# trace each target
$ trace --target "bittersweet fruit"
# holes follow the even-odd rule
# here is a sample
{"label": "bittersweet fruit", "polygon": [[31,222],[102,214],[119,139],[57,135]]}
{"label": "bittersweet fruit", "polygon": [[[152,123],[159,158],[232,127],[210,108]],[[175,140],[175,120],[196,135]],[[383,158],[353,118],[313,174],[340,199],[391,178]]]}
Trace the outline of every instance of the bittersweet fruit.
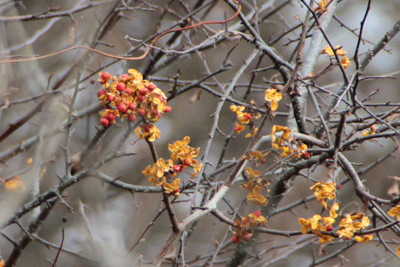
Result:
{"label": "bittersweet fruit", "polygon": [[131,122],[133,122],[137,119],[136,118],[135,114],[131,114],[128,116],[128,120]]}
{"label": "bittersweet fruit", "polygon": [[133,94],[133,90],[129,88],[125,90],[125,94],[126,93],[131,96]]}
{"label": "bittersweet fruit", "polygon": [[104,80],[107,80],[111,78],[111,76],[108,72],[104,72],[101,74],[101,78]]}
{"label": "bittersweet fruit", "polygon": [[150,91],[146,88],[142,88],[141,90],[140,88],[139,94],[143,96],[144,96]]}
{"label": "bittersweet fruit", "polygon": [[249,241],[251,239],[251,235],[249,233],[245,233],[245,235],[244,233],[242,237],[245,242]]}
{"label": "bittersweet fruit", "polygon": [[119,103],[117,107],[118,111],[122,113],[124,113],[127,109],[127,107],[125,103]]}
{"label": "bittersweet fruit", "polygon": [[148,90],[152,91],[158,87],[155,85],[156,84],[151,83],[147,86]]}
{"label": "bittersweet fruit", "polygon": [[157,110],[158,109],[152,109],[150,113],[151,113],[152,116],[157,116],[159,114]]}
{"label": "bittersweet fruit", "polygon": [[111,102],[114,101],[116,97],[113,95],[107,95],[107,100]]}
{"label": "bittersweet fruit", "polygon": [[109,120],[105,118],[101,118],[100,123],[103,127],[107,127],[109,124]]}
{"label": "bittersweet fruit", "polygon": [[257,217],[260,217],[261,216],[261,212],[258,210],[252,213]]}
{"label": "bittersweet fruit", "polygon": [[98,97],[102,96],[102,95],[106,94],[106,91],[103,89],[99,90],[97,93]]}
{"label": "bittersweet fruit", "polygon": [[125,90],[126,88],[124,83],[119,83],[116,85],[116,89],[121,92]]}
{"label": "bittersweet fruit", "polygon": [[185,164],[183,165],[190,166],[192,165],[192,159],[188,158],[186,158],[183,163]]}
{"label": "bittersweet fruit", "polygon": [[140,108],[140,110],[139,108],[137,112],[138,116],[142,117],[145,116],[146,112],[144,109]]}
{"label": "bittersweet fruit", "polygon": [[114,121],[116,116],[115,115],[114,113],[108,113],[106,117],[106,119],[110,122]]}
{"label": "bittersweet fruit", "polygon": [[118,81],[121,82],[122,82],[129,78],[129,75],[128,74],[125,74],[121,75]]}
{"label": "bittersweet fruit", "polygon": [[136,109],[136,105],[133,103],[129,103],[128,108],[130,110],[135,110]]}
{"label": "bittersweet fruit", "polygon": [[235,237],[232,237],[232,243],[237,244],[240,240],[241,239],[237,236],[233,236]]}

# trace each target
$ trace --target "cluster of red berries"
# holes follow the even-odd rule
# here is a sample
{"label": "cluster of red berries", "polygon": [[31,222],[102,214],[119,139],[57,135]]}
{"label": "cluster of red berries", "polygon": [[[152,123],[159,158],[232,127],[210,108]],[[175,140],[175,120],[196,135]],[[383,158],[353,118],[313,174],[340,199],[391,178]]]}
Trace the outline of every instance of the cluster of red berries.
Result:
{"label": "cluster of red berries", "polygon": [[133,69],[129,69],[127,74],[122,74],[119,78],[116,76],[112,77],[108,72],[101,72],[98,81],[103,85],[103,89],[99,90],[97,93],[99,99],[105,107],[105,110],[100,112],[101,117],[100,122],[102,126],[106,127],[110,124],[116,123],[115,122],[116,117],[127,117],[128,121],[133,122],[136,120],[136,116],[141,117],[145,123],[157,122],[161,118],[162,114],[171,111],[171,107],[167,106],[166,103],[167,99],[165,95],[155,84],[143,79],[142,74]]}

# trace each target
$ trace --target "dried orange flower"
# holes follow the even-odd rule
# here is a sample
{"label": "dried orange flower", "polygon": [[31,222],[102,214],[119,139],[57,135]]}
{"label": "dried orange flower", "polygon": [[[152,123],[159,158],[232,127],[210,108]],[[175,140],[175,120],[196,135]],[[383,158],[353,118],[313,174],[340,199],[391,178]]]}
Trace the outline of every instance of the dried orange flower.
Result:
{"label": "dried orange flower", "polygon": [[258,129],[259,128],[254,128],[252,132],[247,134],[246,134],[245,138],[251,138],[257,133]]}
{"label": "dried orange flower", "polygon": [[236,127],[235,125],[234,131],[238,133],[242,132],[245,128],[245,126],[240,124],[237,122],[236,123]]}
{"label": "dried orange flower", "polygon": [[275,135],[276,131],[284,131],[282,138],[285,139],[289,139],[290,135],[290,133],[294,130],[290,130],[288,127],[284,126],[275,125],[272,127],[271,136],[271,141],[274,143],[276,141],[276,137]]}
{"label": "dried orange flower", "polygon": [[251,200],[252,200],[254,205],[263,206],[267,205],[268,203],[267,199],[261,194],[261,192],[262,186],[258,185],[255,185],[253,181],[250,181],[246,184],[242,185],[242,188],[249,190],[249,192],[246,198],[246,199]]}
{"label": "dried orange flower", "polygon": [[309,230],[314,233],[318,238],[319,236],[319,243],[322,244],[329,242],[331,242],[334,238],[333,236],[324,234],[320,231],[324,231],[329,232],[333,230],[333,228],[332,224],[335,223],[335,219],[331,217],[324,217],[321,221],[321,216],[319,215],[315,215],[311,218],[307,219],[307,220],[303,218],[299,218],[299,223],[303,226],[301,230],[303,234],[307,234],[308,230]]}
{"label": "dried orange flower", "polygon": [[371,235],[364,235],[363,237],[357,236],[355,238],[357,242],[363,242],[367,244],[368,243],[373,239],[373,236]]}
{"label": "dried orange flower", "polygon": [[[260,151],[251,151],[246,155],[242,156],[242,159],[246,159],[250,161],[257,161],[256,166],[266,163],[266,158],[264,157],[272,152],[269,151],[264,154]],[[258,161],[260,162],[257,162]]]}
{"label": "dried orange flower", "polygon": [[152,142],[156,139],[160,138],[160,134],[161,134],[160,130],[153,124],[146,124],[142,125],[135,130],[136,134],[142,139],[146,139],[151,142]]}
{"label": "dried orange flower", "polygon": [[339,204],[337,203],[335,203],[335,204],[331,206],[330,211],[330,217],[335,218],[337,218],[338,214],[337,216],[336,210],[340,209],[339,208]]}
{"label": "dried orange flower", "polygon": [[314,7],[315,12],[324,12],[326,9],[326,0],[321,0],[321,1],[317,3],[318,7]]}
{"label": "dried orange flower", "polygon": [[[369,218],[361,214],[359,214],[352,216],[348,214],[341,222],[340,225],[341,229],[337,231],[340,237],[349,238],[353,237],[355,232],[359,230],[365,229],[370,223]],[[361,221],[355,221],[353,220],[358,220],[356,219],[361,219]]]}
{"label": "dried orange flower", "polygon": [[230,109],[237,114],[237,118],[241,124],[247,124],[251,121],[252,117],[251,113],[246,113],[242,111],[246,108],[244,106],[240,106],[232,105],[231,104]]}
{"label": "dried orange flower", "polygon": [[308,218],[307,220],[303,218],[299,218],[299,222],[301,226],[302,224],[302,228],[301,230],[303,234],[307,234],[308,230],[315,231],[317,228],[319,224],[319,219],[320,221],[321,217],[320,215],[315,215],[311,218]]}
{"label": "dried orange flower", "polygon": [[234,224],[237,229],[235,230],[237,231],[232,231],[235,236],[231,239],[233,243],[238,243],[239,241],[248,242],[253,234],[252,226],[253,227],[260,226],[266,224],[264,223],[268,223],[266,218],[262,216],[260,211],[256,211],[246,216],[241,218],[241,222],[238,221],[240,220],[235,220]]}
{"label": "dried orange flower", "polygon": [[169,160],[165,161],[165,160],[161,158],[152,166],[147,166],[144,171],[141,172],[145,175],[149,177],[149,181],[155,186],[159,186],[163,185],[166,181],[166,177],[165,174],[168,173],[173,166],[173,161],[169,159]]}
{"label": "dried orange flower", "polygon": [[[329,56],[334,56],[334,52],[330,46],[326,46],[321,52],[321,54],[327,54]],[[341,49],[339,45],[335,47],[336,53],[339,56],[343,56],[347,54],[347,52],[342,50],[344,49],[342,47]]]}
{"label": "dried orange flower", "polygon": [[177,162],[183,166],[183,168],[189,167],[193,167],[194,173],[190,176],[194,176],[199,173],[201,169],[202,163],[198,163],[198,161],[194,158],[198,156],[200,151],[200,148],[194,148],[189,146],[190,138],[191,137],[187,136],[181,141],[177,141],[173,144],[169,144],[169,149],[171,153],[171,159],[175,162]]}
{"label": "dried orange flower", "polygon": [[275,89],[267,89],[265,92],[265,100],[269,102],[271,102],[271,110],[274,111],[278,108],[278,100],[279,102],[282,98],[282,94],[281,94]]}
{"label": "dried orange flower", "polygon": [[164,191],[168,196],[172,196],[179,197],[180,193],[179,194],[180,178],[176,178],[172,183],[164,183],[163,186]]}
{"label": "dried orange flower", "polygon": [[375,125],[371,125],[368,130],[364,131],[361,135],[361,137],[370,135],[371,134],[375,134],[376,127]]}
{"label": "dried orange flower", "polygon": [[325,201],[324,201],[326,198],[331,199],[331,200],[335,198],[335,190],[336,192],[335,184],[331,181],[327,183],[318,182],[311,187],[310,186],[310,190],[314,190],[314,193],[318,201],[325,209],[327,209],[327,205]]}
{"label": "dried orange flower", "polygon": [[249,176],[249,180],[250,178],[251,180],[260,178],[262,176],[261,172],[257,170],[253,170],[252,168],[248,167],[246,168],[246,172]]}
{"label": "dried orange flower", "polygon": [[391,217],[397,216],[397,220],[400,220],[400,205],[396,205],[398,206],[392,208],[391,210],[387,212],[389,216],[393,216]]}
{"label": "dried orange flower", "polygon": [[341,60],[341,64],[342,64],[344,69],[346,70],[348,66],[352,65],[351,64],[348,58],[349,57],[343,57]]}

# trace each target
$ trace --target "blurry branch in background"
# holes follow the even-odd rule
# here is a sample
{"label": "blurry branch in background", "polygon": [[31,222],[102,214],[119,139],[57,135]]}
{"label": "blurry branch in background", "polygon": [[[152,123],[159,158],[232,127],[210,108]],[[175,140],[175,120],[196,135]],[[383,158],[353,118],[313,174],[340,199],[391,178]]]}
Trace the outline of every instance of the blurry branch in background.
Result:
{"label": "blurry branch in background", "polygon": [[[365,68],[400,30],[399,20],[376,45],[364,38],[372,1],[367,1],[358,31],[346,26],[335,13],[341,1],[255,1],[197,1],[169,1],[158,6],[148,1],[104,1],[85,4],[81,1],[64,11],[54,5],[37,14],[9,16],[6,11],[18,8],[18,3],[1,3],[0,23],[28,23],[48,20],[23,44],[10,42],[1,54],[0,64],[9,68],[29,66],[29,61],[56,57],[76,49],[86,49],[73,62],[54,71],[60,78],[44,92],[38,90],[19,95],[16,90],[3,93],[1,107],[0,162],[10,174],[0,180],[9,195],[26,189],[24,175],[32,174],[29,198],[22,198],[18,209],[7,212],[1,224],[1,234],[7,240],[10,252],[4,266],[15,266],[33,239],[55,249],[53,265],[62,265],[64,254],[105,265],[118,262],[159,266],[173,262],[173,266],[197,265],[211,266],[223,263],[227,266],[264,266],[288,259],[308,246],[317,250],[310,256],[309,267],[326,262],[336,264],[346,251],[369,242],[380,244],[391,255],[383,261],[399,260],[400,214],[399,177],[387,174],[394,182],[386,197],[367,186],[362,175],[379,166],[399,150],[398,135],[400,104],[387,99],[381,103],[370,103],[373,98],[382,94],[378,89],[364,96],[363,87],[366,81],[392,79],[394,75],[364,75]],[[116,193],[101,200],[110,204],[113,196],[122,196],[125,191],[133,196],[132,205],[148,216],[134,216],[133,229],[137,235],[133,241],[128,234],[130,228],[119,228],[121,251],[110,253],[108,261],[103,261],[107,250],[98,244],[96,233],[90,226],[90,240],[85,245],[93,248],[94,256],[70,247],[68,230],[55,225],[62,239],[54,244],[41,237],[39,231],[58,204],[73,217],[76,197],[70,195],[84,179],[89,185],[101,184],[104,191]],[[32,44],[45,37],[66,17],[78,24],[77,14],[95,15],[99,18],[87,46],[77,45],[37,55],[19,55],[21,47]],[[327,29],[336,21],[356,38],[354,58],[349,58],[343,46],[334,44],[335,36]],[[65,111],[56,124],[20,135],[22,129],[36,126],[39,113],[48,112],[52,105],[61,106]],[[384,149],[383,141],[395,148],[374,157],[375,161],[368,164],[360,154],[359,163],[351,162],[351,151],[362,154],[364,144],[376,143]],[[42,151],[56,136],[60,136],[58,157],[51,160],[60,166],[49,172],[44,166],[48,162],[42,159]],[[269,225],[274,216],[296,217],[297,230],[273,229]],[[131,38],[122,26],[124,19],[138,20],[145,33]],[[264,23],[274,17],[284,26],[275,36],[264,34]],[[110,74],[118,63],[129,62],[141,64],[141,70],[129,68],[124,72]],[[199,235],[215,240],[217,250],[207,254],[201,247],[206,239],[198,241]],[[335,74],[337,86],[320,85],[322,78]],[[352,201],[343,200],[337,192],[345,186],[351,191]],[[329,58],[329,64],[316,73],[316,64],[321,55]],[[297,7],[294,26],[289,24],[288,6]],[[28,158],[26,168],[15,169],[15,161],[24,162],[34,148],[34,159]],[[173,132],[163,144],[159,139],[168,131],[161,128],[170,123]],[[295,213],[299,206],[310,207],[313,217]],[[20,237],[16,238],[7,232],[11,225],[18,225]],[[157,211],[141,200],[150,196],[159,207]],[[189,98],[193,108],[199,102],[199,110],[182,110]],[[41,180],[46,171],[54,179],[47,185]],[[362,50],[364,42],[375,45],[365,55]],[[285,53],[271,46],[285,43]],[[89,83],[102,89],[88,93]],[[80,191],[89,202],[91,191]],[[122,32],[125,38],[115,39],[114,32]],[[326,171],[328,179],[319,178],[321,169]],[[158,222],[162,235],[152,232]],[[30,103],[16,116],[10,116],[21,107]],[[189,118],[194,122],[190,126],[180,125]],[[116,49],[119,41],[126,46],[123,51]],[[96,210],[102,217],[112,210]],[[163,237],[156,242],[148,241],[152,236]],[[311,185],[302,190],[298,185],[306,182]],[[288,241],[274,242],[280,237],[292,238]],[[147,22],[138,15],[150,13]],[[195,71],[187,70],[187,58]],[[84,221],[89,225],[89,216],[83,212]],[[202,148],[188,144],[201,141]],[[207,124],[200,120],[201,115],[207,115]],[[215,219],[216,226],[203,228]],[[266,233],[271,240],[260,240]],[[149,255],[137,258],[145,250]],[[297,200],[292,193],[294,187],[297,191]],[[113,51],[103,52],[99,46]],[[295,35],[286,42],[281,39]],[[188,250],[195,245],[199,251]],[[282,207],[281,201],[291,200]],[[170,113],[172,106],[179,111]],[[79,200],[80,208],[87,205]],[[383,231],[391,232],[390,239]],[[86,130],[87,139],[81,136]]]}

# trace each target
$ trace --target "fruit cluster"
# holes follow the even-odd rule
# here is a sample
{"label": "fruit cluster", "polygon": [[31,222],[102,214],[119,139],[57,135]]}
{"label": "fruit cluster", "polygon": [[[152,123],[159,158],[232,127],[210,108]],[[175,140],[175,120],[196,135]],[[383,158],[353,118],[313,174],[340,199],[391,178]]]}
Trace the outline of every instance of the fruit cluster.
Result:
{"label": "fruit cluster", "polygon": [[[161,118],[162,114],[170,111],[172,107],[166,106],[167,98],[165,95],[155,84],[143,79],[142,74],[133,69],[129,69],[127,74],[122,74],[118,79],[117,75],[112,77],[108,72],[101,72],[98,81],[103,85],[103,89],[99,90],[97,93],[99,99],[105,107],[105,110],[100,112],[101,117],[100,122],[102,126],[106,127],[116,122],[115,120],[118,116],[121,119],[126,116],[129,122],[134,122],[138,116],[143,119],[144,125],[143,130],[154,128],[151,123],[157,122]],[[148,137],[149,135],[144,134],[143,137]],[[145,127],[147,125],[150,127]]]}
{"label": "fruit cluster", "polygon": [[190,137],[186,136],[182,141],[177,141],[173,144],[169,144],[169,149],[171,153],[171,159],[165,160],[161,158],[151,166],[147,166],[145,170],[141,172],[148,177],[149,175],[149,181],[155,186],[164,186],[164,189],[168,194],[176,196],[179,191],[179,186],[180,180],[178,181],[175,180],[170,184],[166,183],[179,173],[183,172],[184,169],[188,167],[192,168],[194,172],[191,175],[192,177],[197,175],[200,171],[203,163],[200,163],[194,158],[198,156],[200,151],[200,147],[196,149],[188,145],[190,141]]}
{"label": "fruit cluster", "polygon": [[233,243],[238,243],[239,241],[248,242],[253,234],[253,227],[261,226],[267,223],[267,219],[263,216],[259,210],[258,210],[254,212],[245,217],[241,217],[241,221],[237,220],[234,221],[234,226],[236,227],[236,231],[231,232],[235,235],[231,238]]}

